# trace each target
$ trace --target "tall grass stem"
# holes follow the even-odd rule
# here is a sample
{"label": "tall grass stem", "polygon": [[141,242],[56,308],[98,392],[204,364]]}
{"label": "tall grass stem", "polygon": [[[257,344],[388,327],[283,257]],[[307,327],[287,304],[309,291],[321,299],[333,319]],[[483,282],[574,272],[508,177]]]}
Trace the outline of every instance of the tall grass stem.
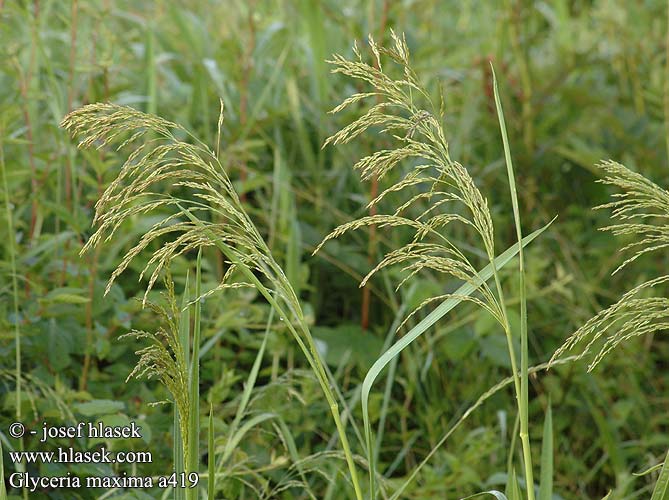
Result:
{"label": "tall grass stem", "polygon": [[520,418],[520,435],[523,452],[527,496],[528,500],[534,500],[534,490],[533,471],[529,433],[528,398],[528,356],[527,303],[522,235],[518,198],[515,180],[515,176],[502,106],[500,101],[498,85],[494,69],[491,64],[495,101],[503,143],[512,204],[518,244],[519,272],[521,356],[520,391],[518,399]]}

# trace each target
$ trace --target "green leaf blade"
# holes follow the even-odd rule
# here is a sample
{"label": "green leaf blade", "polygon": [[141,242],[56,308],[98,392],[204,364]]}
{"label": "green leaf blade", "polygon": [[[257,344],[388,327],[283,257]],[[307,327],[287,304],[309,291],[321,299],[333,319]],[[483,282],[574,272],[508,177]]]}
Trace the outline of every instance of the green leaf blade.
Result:
{"label": "green leaf blade", "polygon": [[652,493],[651,500],[669,500],[669,451],[665,458],[665,460],[661,471]]}
{"label": "green leaf blade", "polygon": [[[371,426],[369,416],[369,396],[372,386],[383,369],[388,365],[390,361],[440,319],[458,305],[464,299],[452,297],[444,301],[398,341],[389,348],[372,366],[365,377],[362,386],[362,395],[361,399],[365,437],[367,452],[370,462],[369,472],[370,476],[370,495],[373,499],[375,495],[375,466],[373,458],[373,450]],[[453,295],[461,297],[470,295],[486,281],[493,276],[493,264],[488,264],[478,274],[479,284],[465,283]],[[516,256],[521,245],[513,245],[495,259],[494,262],[496,269],[500,269]],[[522,247],[526,246],[546,230],[555,219],[551,222],[522,239]]]}
{"label": "green leaf blade", "polygon": [[544,422],[541,458],[540,484],[538,500],[551,500],[553,492],[553,473],[554,467],[553,460],[554,450],[553,435],[552,410],[550,400],[548,406]]}

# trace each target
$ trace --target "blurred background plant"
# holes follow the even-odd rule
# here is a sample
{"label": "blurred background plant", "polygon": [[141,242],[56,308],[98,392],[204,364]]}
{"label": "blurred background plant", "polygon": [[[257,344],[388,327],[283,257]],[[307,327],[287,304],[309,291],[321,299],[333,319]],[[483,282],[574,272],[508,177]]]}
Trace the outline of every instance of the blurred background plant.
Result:
{"label": "blurred background plant", "polygon": [[[110,441],[115,448],[147,447],[154,453],[154,464],[136,464],[134,473],[146,475],[166,474],[172,451],[172,414],[165,406],[148,406],[169,396],[154,380],[125,380],[136,362],[137,342],[117,337],[133,329],[155,331],[159,319],[139,302],[146,285],[136,281],[150,254],[138,257],[102,299],[106,281],[124,254],[158,219],[140,215],[121,227],[116,241],[78,257],[89,236],[95,201],[116,176],[120,161],[106,151],[79,151],[58,125],[65,114],[83,104],[101,101],[129,105],[183,125],[214,148],[220,96],[227,105],[221,140],[230,159],[229,173],[244,204],[300,298],[323,356],[357,418],[359,386],[397,321],[423,301],[452,285],[440,276],[421,272],[414,286],[393,292],[399,274],[379,273],[361,291],[357,284],[387,247],[403,241],[401,232],[359,231],[330,243],[313,258],[310,253],[332,228],[367,213],[366,203],[384,188],[384,180],[364,185],[350,166],[385,140],[371,132],[348,146],[320,149],[325,139],[361,113],[356,105],[334,117],[325,113],[351,93],[364,90],[339,75],[330,75],[326,61],[333,52],[351,57],[350,40],[388,42],[390,27],[405,34],[416,72],[437,103],[443,89],[444,124],[452,156],[468,168],[489,200],[499,248],[508,248],[516,239],[495,107],[489,61],[498,69],[525,233],[558,215],[558,220],[526,250],[530,364],[544,363],[571,332],[634,286],[662,273],[667,258],[658,252],[609,277],[621,262],[615,252],[627,242],[595,229],[609,224],[607,214],[589,208],[609,200],[610,187],[593,182],[603,175],[594,163],[609,157],[667,187],[669,94],[666,2],[607,0],[587,2],[331,0],[137,2],[100,0],[0,2],[0,152],[2,215],[0,227],[0,350],[2,362],[0,433],[7,472],[10,448],[38,449],[33,437],[20,444],[6,435],[7,426],[19,416],[29,427],[43,421],[100,420],[118,425],[135,419],[145,428],[144,443]],[[213,403],[216,450],[230,462],[217,487],[224,498],[340,498],[346,490],[343,464],[330,460],[336,435],[318,385],[283,329],[272,327],[249,401],[242,393],[264,338],[270,309],[254,291],[239,290],[203,304],[200,388],[204,431],[208,404]],[[554,492],[562,498],[628,498],[647,498],[655,477],[632,475],[661,461],[668,447],[665,364],[669,349],[661,337],[646,336],[624,343],[589,376],[584,362],[530,377],[530,432],[537,443],[548,401],[552,400],[555,457]],[[401,484],[477,397],[509,373],[505,342],[489,315],[464,305],[401,354],[392,386],[378,387],[369,398],[372,425],[384,434],[377,466],[390,484]],[[411,498],[455,498],[504,485],[515,420],[513,393],[508,386],[488,399],[435,453],[405,494]],[[215,252],[202,255],[202,290],[214,289],[226,268]],[[46,465],[28,467],[43,474],[104,474],[110,467]],[[171,262],[177,290],[184,290],[187,270],[194,276],[196,254],[188,253]],[[29,498],[96,498],[99,492],[52,490]],[[239,412],[251,423],[235,441],[229,428]],[[509,303],[518,304],[517,280],[502,277]],[[159,492],[113,492],[121,498],[154,498]],[[470,236],[456,231],[453,236],[467,246]],[[261,419],[269,410],[281,418]]]}

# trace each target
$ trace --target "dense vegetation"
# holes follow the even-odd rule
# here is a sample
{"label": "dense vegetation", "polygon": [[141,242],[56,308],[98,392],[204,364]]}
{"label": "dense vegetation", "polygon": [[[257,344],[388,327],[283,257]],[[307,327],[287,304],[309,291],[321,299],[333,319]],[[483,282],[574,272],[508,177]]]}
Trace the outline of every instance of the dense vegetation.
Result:
{"label": "dense vegetation", "polygon": [[[200,471],[200,498],[370,498],[455,498],[493,490],[487,497],[535,498],[524,481],[533,471],[538,498],[649,499],[669,447],[665,363],[669,346],[662,336],[669,307],[666,284],[669,196],[669,5],[658,1],[601,0],[590,2],[319,0],[176,2],[0,0],[0,399],[0,433],[5,481],[17,469],[8,452],[69,446],[93,450],[101,441],[63,438],[40,444],[36,435],[14,440],[7,430],[17,420],[30,429],[83,422],[142,425],[142,440],[107,440],[111,450],[151,450],[152,464],[30,464],[26,469],[35,476],[165,475],[177,470]],[[29,493],[7,485],[8,498],[162,498],[163,489],[49,489]],[[399,339],[411,339],[396,357],[382,356]]]}

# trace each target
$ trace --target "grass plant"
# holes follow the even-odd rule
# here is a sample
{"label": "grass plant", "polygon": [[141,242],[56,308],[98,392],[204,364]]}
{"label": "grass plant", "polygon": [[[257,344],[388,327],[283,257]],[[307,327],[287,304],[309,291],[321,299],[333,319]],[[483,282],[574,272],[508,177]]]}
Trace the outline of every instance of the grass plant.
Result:
{"label": "grass plant", "polygon": [[[0,2],[0,361],[0,438],[5,486],[16,470],[43,476],[61,473],[54,465],[13,463],[9,453],[67,447],[89,449],[102,443],[56,439],[46,446],[30,434],[16,441],[6,431],[19,418],[29,428],[48,423],[136,421],[146,431],[141,441],[106,442],[116,449],[147,449],[162,458],[150,464],[70,464],[66,470],[77,476],[134,474],[155,477],[174,471],[196,470],[202,475],[198,490],[91,491],[6,489],[7,498],[210,498],[269,499],[530,498],[558,500],[663,498],[669,482],[666,398],[666,242],[669,91],[669,11],[666,0],[569,2],[389,2],[385,0],[209,2],[50,1]],[[58,126],[64,116],[82,149]],[[217,110],[219,95],[225,102],[225,121]],[[326,115],[329,105],[338,102],[336,118]]]}
{"label": "grass plant", "polygon": [[[136,148],[122,167],[115,181],[110,184],[97,203],[94,222],[98,227],[81,252],[98,245],[103,239],[109,240],[125,221],[135,215],[172,207],[173,212],[164,215],[124,257],[112,275],[106,289],[108,293],[114,281],[129,265],[132,260],[153,241],[175,233],[181,233],[153,253],[139,278],[152,267],[145,295],[150,291],[161,273],[174,258],[185,252],[205,246],[216,246],[228,260],[228,268],[216,291],[244,287],[255,287],[277,312],[304,354],[328,401],[337,429],[357,499],[362,497],[353,457],[340,416],[337,402],[300,305],[291,285],[280,266],[275,262],[265,242],[242,206],[239,198],[219,158],[212,150],[181,127],[164,119],[126,107],[109,104],[92,104],[68,114],[61,125],[80,140],[79,147],[103,147],[122,138],[119,150],[150,133],[157,137]],[[181,345],[177,340],[178,327],[170,327],[172,334],[161,333],[162,337],[170,339],[174,358],[154,343],[140,360],[140,369],[147,366],[169,384],[170,392],[185,390],[178,385],[185,380],[177,353]],[[200,460],[196,455],[199,421],[196,417],[199,399],[177,402],[185,456],[186,471],[194,470]],[[197,370],[199,343],[199,320],[196,316],[189,376],[191,396],[198,395]],[[177,198],[159,186],[166,183],[193,190],[192,198]],[[178,139],[176,134],[187,135],[195,144]],[[198,284],[196,290],[196,313],[201,296]],[[223,121],[223,105],[220,106],[219,131]],[[217,223],[208,220],[212,212],[218,217]],[[240,273],[247,281],[235,280]],[[188,427],[184,428],[184,418],[188,418]],[[183,440],[187,430],[188,441]]]}
{"label": "grass plant", "polygon": [[[527,241],[523,240],[513,168],[503,114],[495,80],[494,85],[495,98],[504,147],[518,246],[497,257],[495,249],[492,217],[487,202],[464,167],[452,159],[442,125],[443,110],[436,107],[427,91],[420,83],[410,63],[408,47],[404,38],[391,32],[393,44],[389,49],[379,45],[370,36],[369,43],[374,60],[373,65],[365,62],[358,48],[354,46],[355,60],[348,60],[337,54],[330,62],[336,67],[333,71],[367,83],[373,91],[355,93],[331,111],[337,113],[356,103],[373,97],[378,100],[360,117],[329,138],[325,144],[346,144],[374,127],[379,127],[399,144],[395,148],[378,151],[358,161],[353,168],[360,171],[363,179],[382,179],[408,160],[416,160],[412,168],[396,177],[394,182],[369,203],[367,209],[378,204],[389,195],[416,189],[419,193],[411,195],[389,215],[372,215],[341,225],[326,237],[322,244],[347,232],[369,226],[388,227],[409,227],[414,233],[411,241],[397,249],[389,251],[361,282],[362,287],[375,274],[389,266],[400,266],[405,274],[397,288],[424,271],[438,272],[466,283],[456,292],[428,298],[409,317],[429,304],[441,301],[439,307],[381,356],[368,372],[362,387],[362,401],[367,451],[370,462],[369,486],[372,499],[377,495],[376,475],[368,405],[371,385],[389,361],[447,312],[462,301],[469,301],[482,308],[493,316],[505,333],[520,416],[520,437],[522,442],[527,498],[534,500],[532,461],[529,436],[528,411],[528,360],[527,317],[523,247],[543,230],[535,231]],[[519,258],[521,367],[519,372],[507,307],[498,269],[517,253]],[[453,242],[447,232],[453,223],[464,224],[476,232],[489,263],[484,270],[478,272],[466,254]],[[402,214],[421,201],[428,201],[427,208],[416,217],[406,217]],[[382,56],[399,67],[401,77],[393,78],[384,70]],[[495,283],[494,290],[485,283],[492,277]],[[458,211],[458,205],[466,210]]]}

